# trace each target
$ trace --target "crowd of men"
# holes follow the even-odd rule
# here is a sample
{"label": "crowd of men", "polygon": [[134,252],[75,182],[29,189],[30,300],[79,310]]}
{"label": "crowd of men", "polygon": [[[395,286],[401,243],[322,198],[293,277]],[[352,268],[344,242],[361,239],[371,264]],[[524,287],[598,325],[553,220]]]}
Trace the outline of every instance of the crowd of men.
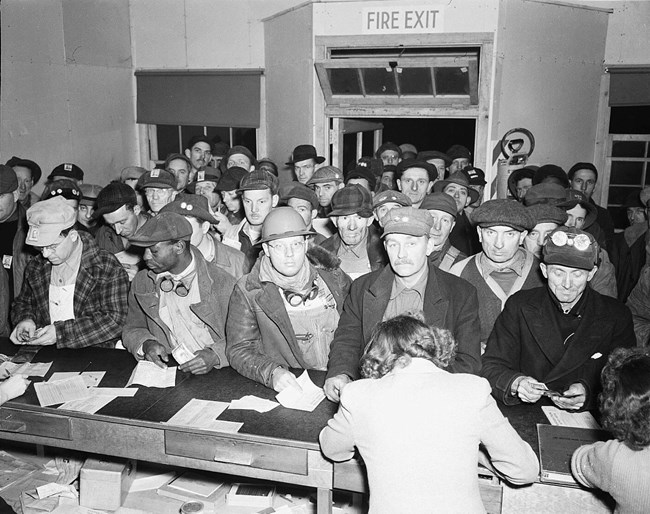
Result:
{"label": "crowd of men", "polygon": [[547,394],[560,408],[577,409],[592,406],[599,388],[599,373],[613,348],[647,344],[650,333],[650,271],[646,265],[648,189],[633,191],[627,204],[630,227],[616,235],[609,212],[592,201],[599,171],[590,163],[576,163],[567,173],[557,165],[529,166],[513,171],[508,182],[512,198],[484,201],[485,176],[466,147],[455,145],[445,151],[417,151],[413,145],[386,143],[345,170],[327,164],[311,144],[298,145],[286,163],[296,180],[280,185],[276,162],[256,158],[246,146],[228,146],[198,135],[189,141],[184,153],[170,154],[159,168],[127,167],[106,187],[83,183],[84,170],[69,162],[52,169],[40,199],[31,191],[43,173],[34,161],[13,156],[0,170],[0,241],[4,264],[0,276],[0,333],[17,344],[52,345],[63,348],[124,346],[137,359],[146,359],[164,367],[174,360],[184,372],[201,374],[226,365],[276,391],[298,386],[292,368],[327,370],[325,394],[335,402],[346,384],[359,377],[359,359],[378,322],[409,312],[422,312],[427,323],[451,331],[459,345],[449,367],[450,372],[480,374],[489,380],[496,398],[506,403],[535,401]]}

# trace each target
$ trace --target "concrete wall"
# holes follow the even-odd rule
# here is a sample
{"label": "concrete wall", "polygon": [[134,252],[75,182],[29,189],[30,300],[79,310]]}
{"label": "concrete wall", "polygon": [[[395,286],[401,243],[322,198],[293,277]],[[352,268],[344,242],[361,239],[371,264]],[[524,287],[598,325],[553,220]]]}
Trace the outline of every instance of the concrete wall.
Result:
{"label": "concrete wall", "polygon": [[605,59],[605,65],[643,65],[650,66],[650,1],[635,1],[633,2],[619,2],[612,6],[614,11],[610,18],[607,36]]}

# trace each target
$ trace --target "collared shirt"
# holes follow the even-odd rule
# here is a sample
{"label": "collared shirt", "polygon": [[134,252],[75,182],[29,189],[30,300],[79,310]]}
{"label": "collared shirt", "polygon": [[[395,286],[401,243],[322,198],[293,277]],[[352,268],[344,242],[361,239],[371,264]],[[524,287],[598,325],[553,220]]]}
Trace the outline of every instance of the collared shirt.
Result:
{"label": "collared shirt", "polygon": [[549,294],[553,303],[557,308],[554,312],[555,321],[560,331],[565,346],[570,343],[582,320],[586,305],[586,299],[589,287],[588,284],[581,296],[569,312],[565,312],[561,304],[549,289]]}
{"label": "collared shirt", "polygon": [[76,240],[71,254],[67,260],[56,266],[52,266],[51,270],[49,292],[49,298],[48,296],[50,318],[52,322],[75,319],[74,308],[74,298],[75,286],[80,267],[83,249],[83,244],[80,238]]}
{"label": "collared shirt", "polygon": [[389,300],[383,319],[386,320],[409,311],[414,312],[423,310],[425,293],[428,277],[428,265],[425,265],[418,275],[417,280],[413,286],[409,287],[404,284],[404,279],[395,275]]}
{"label": "collared shirt", "polygon": [[363,240],[354,246],[348,246],[342,240],[337,255],[341,260],[340,268],[352,278],[353,280],[371,271],[371,267],[367,249],[367,240],[368,236],[366,235]]}
{"label": "collared shirt", "polygon": [[477,264],[483,277],[491,276],[506,294],[510,292],[517,279],[523,275],[526,258],[526,249],[519,248],[509,263],[505,266],[500,266],[486,257],[484,253],[480,254],[477,260]]}

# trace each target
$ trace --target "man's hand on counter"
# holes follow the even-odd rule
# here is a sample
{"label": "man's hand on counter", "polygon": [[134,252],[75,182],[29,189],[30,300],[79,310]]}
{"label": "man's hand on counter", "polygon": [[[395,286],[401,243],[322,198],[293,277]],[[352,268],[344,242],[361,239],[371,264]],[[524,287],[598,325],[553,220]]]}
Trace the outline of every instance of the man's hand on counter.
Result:
{"label": "man's hand on counter", "polygon": [[195,374],[204,374],[212,369],[219,363],[219,359],[216,353],[209,349],[203,349],[195,352],[196,357],[180,365],[179,369],[184,372]]}
{"label": "man's hand on counter", "polygon": [[142,348],[143,353],[145,359],[156,364],[157,365],[162,368],[167,368],[167,363],[169,359],[169,355],[165,347],[157,341],[151,339],[144,342]]}

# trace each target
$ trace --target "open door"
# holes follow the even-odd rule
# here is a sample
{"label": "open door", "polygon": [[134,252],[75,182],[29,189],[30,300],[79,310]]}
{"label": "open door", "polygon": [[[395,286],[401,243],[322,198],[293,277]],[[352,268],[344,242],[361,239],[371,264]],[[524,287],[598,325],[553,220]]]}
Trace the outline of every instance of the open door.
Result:
{"label": "open door", "polygon": [[330,143],[330,147],[331,157],[330,162],[335,166],[344,171],[347,163],[358,160],[361,156],[372,156],[376,150],[382,143],[383,124],[376,122],[357,119],[339,118],[331,118]]}

